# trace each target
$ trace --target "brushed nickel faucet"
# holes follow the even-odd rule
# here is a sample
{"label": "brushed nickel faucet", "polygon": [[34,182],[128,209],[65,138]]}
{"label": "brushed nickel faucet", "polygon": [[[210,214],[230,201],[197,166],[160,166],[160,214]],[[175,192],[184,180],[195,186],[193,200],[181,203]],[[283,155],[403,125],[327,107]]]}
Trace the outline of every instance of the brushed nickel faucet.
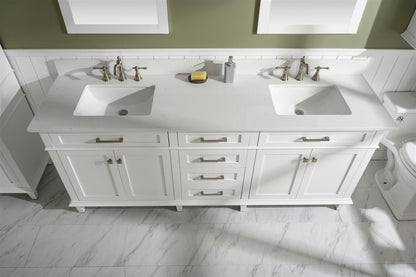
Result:
{"label": "brushed nickel faucet", "polygon": [[125,81],[127,79],[125,74],[125,70],[123,66],[123,64],[120,57],[118,55],[116,62],[116,64],[114,66],[114,76],[117,76],[117,71],[119,71],[119,75],[118,80],[121,81]]}
{"label": "brushed nickel faucet", "polygon": [[131,68],[135,70],[135,75],[134,80],[137,81],[141,81],[143,78],[139,72],[139,69],[143,69],[146,70],[147,68],[148,67],[143,67],[133,66],[135,67]]}
{"label": "brushed nickel faucet", "polygon": [[287,81],[288,79],[288,70],[292,67],[286,66],[279,66],[274,69],[283,69],[283,72],[280,78],[283,81]]}
{"label": "brushed nickel faucet", "polygon": [[316,71],[314,75],[313,75],[311,79],[314,81],[320,81],[320,75],[319,73],[321,69],[325,69],[327,70],[330,68],[328,67],[324,67],[319,66],[315,67]]}
{"label": "brushed nickel faucet", "polygon": [[299,70],[299,71],[296,77],[294,78],[298,81],[304,80],[303,79],[303,71],[305,67],[306,69],[306,75],[310,74],[309,73],[309,64],[307,64],[305,60],[305,56],[303,56],[300,61]]}
{"label": "brushed nickel faucet", "polygon": [[107,69],[108,71],[108,67],[107,66],[103,66],[101,67],[93,67],[93,69],[99,69],[103,70],[103,76],[102,80],[106,82],[112,79],[111,78],[109,75]]}

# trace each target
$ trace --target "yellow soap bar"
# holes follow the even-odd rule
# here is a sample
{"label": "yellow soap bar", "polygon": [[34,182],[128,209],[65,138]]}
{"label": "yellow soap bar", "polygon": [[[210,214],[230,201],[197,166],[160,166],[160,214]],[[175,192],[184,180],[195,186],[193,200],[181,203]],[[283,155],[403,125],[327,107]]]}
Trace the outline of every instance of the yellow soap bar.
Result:
{"label": "yellow soap bar", "polygon": [[195,71],[191,73],[191,80],[194,81],[201,81],[206,80],[207,76],[207,75],[206,71]]}

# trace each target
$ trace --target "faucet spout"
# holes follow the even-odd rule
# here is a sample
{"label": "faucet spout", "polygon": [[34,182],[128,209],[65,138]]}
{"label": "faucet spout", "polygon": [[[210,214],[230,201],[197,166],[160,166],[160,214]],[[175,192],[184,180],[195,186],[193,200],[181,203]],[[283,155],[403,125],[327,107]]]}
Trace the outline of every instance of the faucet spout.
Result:
{"label": "faucet spout", "polygon": [[306,69],[306,75],[310,74],[309,73],[309,64],[307,64],[305,60],[306,58],[307,57],[303,56],[300,61],[299,70],[299,71],[296,77],[294,78],[298,81],[304,80],[303,79],[303,71],[305,67]]}

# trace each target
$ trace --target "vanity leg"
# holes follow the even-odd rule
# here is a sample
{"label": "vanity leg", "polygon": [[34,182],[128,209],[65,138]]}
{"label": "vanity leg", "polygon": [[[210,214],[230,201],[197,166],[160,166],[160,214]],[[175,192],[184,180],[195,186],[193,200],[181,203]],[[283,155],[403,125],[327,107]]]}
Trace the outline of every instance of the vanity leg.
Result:
{"label": "vanity leg", "polygon": [[338,210],[339,205],[332,205],[328,206],[328,208],[335,210]]}
{"label": "vanity leg", "polygon": [[85,207],[75,207],[79,213],[83,213],[87,210],[86,209]]}
{"label": "vanity leg", "polygon": [[247,205],[240,205],[240,212],[247,212],[248,210],[248,209]]}
{"label": "vanity leg", "polygon": [[183,210],[183,206],[176,206],[177,212],[182,212]]}
{"label": "vanity leg", "polygon": [[38,193],[35,189],[35,191],[31,193],[28,193],[29,197],[34,200],[36,200],[38,197]]}

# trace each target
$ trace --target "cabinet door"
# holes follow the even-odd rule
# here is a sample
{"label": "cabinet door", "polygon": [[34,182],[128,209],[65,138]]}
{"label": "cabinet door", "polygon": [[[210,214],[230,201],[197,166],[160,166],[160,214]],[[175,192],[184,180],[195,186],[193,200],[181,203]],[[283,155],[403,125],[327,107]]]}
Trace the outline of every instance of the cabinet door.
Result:
{"label": "cabinet door", "polygon": [[156,150],[135,150],[115,151],[116,157],[124,187],[128,198],[138,200],[167,200],[174,199],[173,194],[173,185],[172,174],[169,150]]}
{"label": "cabinet door", "polygon": [[301,188],[299,191],[298,198],[321,199],[342,198],[351,183],[353,177],[359,166],[363,156],[366,150],[354,149],[314,149],[311,154],[311,158],[304,177]]}
{"label": "cabinet door", "polygon": [[286,199],[295,198],[297,193],[307,164],[306,162],[312,150],[258,150],[257,153],[250,194],[250,199]]}
{"label": "cabinet door", "polygon": [[80,151],[59,151],[59,155],[67,173],[80,200],[119,200],[123,197],[124,193],[113,151],[91,151],[84,150]]}

